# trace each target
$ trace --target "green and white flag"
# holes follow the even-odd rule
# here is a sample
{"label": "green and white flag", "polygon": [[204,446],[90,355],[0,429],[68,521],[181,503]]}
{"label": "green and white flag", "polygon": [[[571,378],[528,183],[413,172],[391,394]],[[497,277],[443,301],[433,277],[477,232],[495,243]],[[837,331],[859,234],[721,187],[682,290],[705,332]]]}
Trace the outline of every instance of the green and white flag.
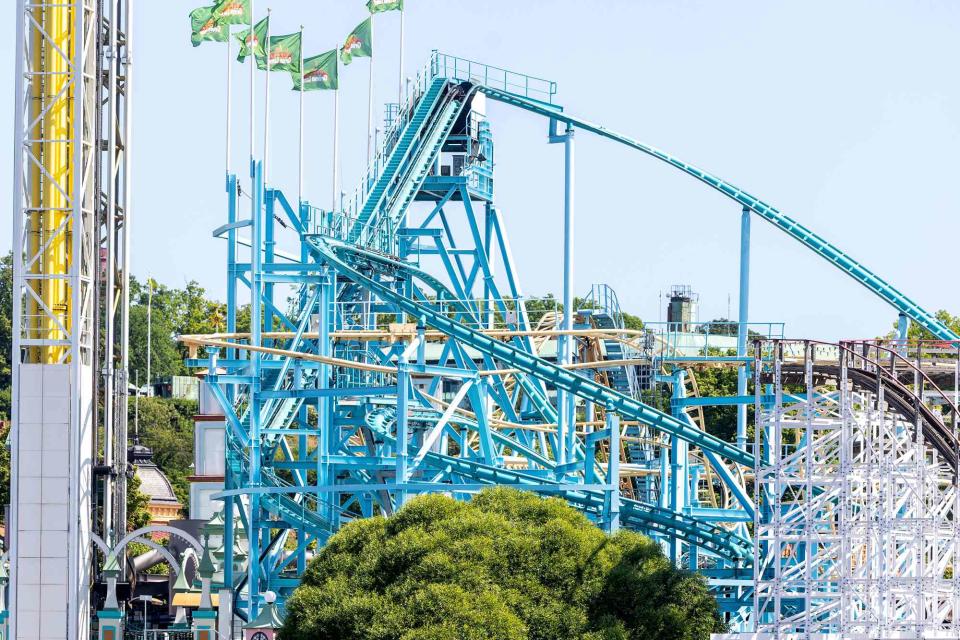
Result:
{"label": "green and white flag", "polygon": [[403,0],[368,0],[367,7],[371,14],[376,13],[397,10],[403,10]]}
{"label": "green and white flag", "polygon": [[211,41],[226,42],[229,36],[229,27],[218,22],[213,15],[213,7],[204,7],[193,10],[190,14],[191,26],[191,43],[195,48],[205,41]]}
{"label": "green and white flag", "polygon": [[[279,36],[270,36],[267,49],[269,58],[269,70],[274,71],[286,71],[299,73],[301,49],[301,32]],[[267,69],[267,59],[258,54],[257,59],[258,68],[262,70]]]}
{"label": "green and white flag", "polygon": [[266,42],[266,35],[268,30],[269,20],[269,15],[254,25],[252,30],[253,34],[251,39],[251,29],[247,28],[235,34],[235,38],[240,42],[240,49],[237,61],[242,62],[253,52],[258,59],[263,58],[265,54],[264,46]]}
{"label": "green and white flag", "polygon": [[367,18],[355,28],[345,41],[340,52],[340,57],[345,65],[350,64],[355,57],[372,57],[371,18]]}
{"label": "green and white flag", "polygon": [[312,57],[303,60],[303,86],[301,90],[301,74],[297,72],[292,73],[295,91],[327,90],[338,90],[338,50],[332,50]]}
{"label": "green and white flag", "polygon": [[250,0],[217,0],[213,6],[213,16],[220,25],[228,25],[241,24],[248,25],[251,21],[251,17]]}

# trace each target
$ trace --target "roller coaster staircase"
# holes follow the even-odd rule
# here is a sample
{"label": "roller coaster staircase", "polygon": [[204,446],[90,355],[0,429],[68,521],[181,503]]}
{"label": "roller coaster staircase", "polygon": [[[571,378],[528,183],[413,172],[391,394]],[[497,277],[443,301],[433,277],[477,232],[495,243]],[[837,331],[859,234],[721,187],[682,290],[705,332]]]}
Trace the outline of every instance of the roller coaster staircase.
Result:
{"label": "roller coaster staircase", "polygon": [[346,213],[356,220],[345,239],[348,243],[363,244],[365,233],[382,219],[394,229],[435,161],[465,101],[466,94],[443,77],[434,77],[426,83],[421,93],[412,95],[409,105],[400,110],[387,134],[381,147],[360,188],[360,197],[353,201],[354,208]]}
{"label": "roller coaster staircase", "polygon": [[[601,339],[606,360],[612,361],[647,358],[649,362],[616,366],[604,369],[608,383],[615,390],[631,398],[641,399],[642,391],[650,389],[652,385],[652,354],[645,352],[618,339]],[[599,329],[626,329],[625,322],[616,292],[607,284],[598,284],[592,286],[589,292],[583,299],[578,315],[586,317],[591,327]],[[628,463],[649,470],[656,464],[654,453],[648,442],[644,442],[643,433],[639,424],[630,424],[625,427],[623,448]],[[631,479],[633,494],[655,502],[659,495],[659,486],[654,478],[642,475]]]}

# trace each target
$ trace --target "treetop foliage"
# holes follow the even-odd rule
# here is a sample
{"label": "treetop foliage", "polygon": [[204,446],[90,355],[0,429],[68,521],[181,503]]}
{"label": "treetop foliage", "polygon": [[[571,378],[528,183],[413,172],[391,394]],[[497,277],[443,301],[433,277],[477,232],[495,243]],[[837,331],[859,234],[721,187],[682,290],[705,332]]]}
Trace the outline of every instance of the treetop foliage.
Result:
{"label": "treetop foliage", "polygon": [[288,615],[280,636],[284,640],[358,639],[363,640],[585,640],[648,638],[668,640],[702,640],[725,628],[702,577],[676,569],[652,540],[627,530],[609,537],[563,501],[505,488],[493,488],[480,493],[470,502],[459,502],[440,494],[417,497],[395,515],[354,521],[332,537],[310,564],[301,584],[286,605]]}

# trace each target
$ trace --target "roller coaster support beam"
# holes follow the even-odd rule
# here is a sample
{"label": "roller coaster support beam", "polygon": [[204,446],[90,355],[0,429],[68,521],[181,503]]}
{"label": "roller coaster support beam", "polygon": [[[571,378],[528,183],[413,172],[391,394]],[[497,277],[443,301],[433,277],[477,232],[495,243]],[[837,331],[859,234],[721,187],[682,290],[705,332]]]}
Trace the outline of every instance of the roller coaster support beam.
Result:
{"label": "roller coaster support beam", "polygon": [[408,448],[409,428],[408,423],[410,372],[406,351],[398,356],[397,389],[397,403],[396,426],[397,437],[396,446],[396,483],[398,488],[396,500],[398,508],[403,506],[407,500],[408,493],[405,487],[408,481]]}
{"label": "roller coaster support beam", "polygon": [[[670,495],[669,502],[671,511],[678,514],[684,514],[689,504],[689,494],[687,482],[689,477],[688,456],[689,447],[687,441],[671,435],[670,460],[670,478],[669,487]],[[673,373],[672,378],[673,399],[681,399],[684,395],[684,384],[685,370],[679,369]],[[669,553],[671,560],[675,565],[679,565],[682,551],[681,542],[677,537],[669,539]]]}
{"label": "roller coaster support beam", "polygon": [[[564,134],[557,135],[557,120],[550,120],[549,143],[564,143],[564,235],[563,258],[563,305],[564,309],[562,329],[568,331],[573,330],[573,311],[574,303],[572,290],[573,286],[574,200],[574,128],[568,123]],[[558,461],[560,465],[572,461],[574,444],[575,418],[575,395],[559,389],[557,395],[558,423]],[[571,364],[574,340],[569,336],[565,335],[560,337],[558,356],[561,364]]]}
{"label": "roller coaster support beam", "polygon": [[[250,283],[251,287],[251,317],[250,321],[251,344],[261,347],[262,337],[263,265],[263,215],[264,183],[262,162],[255,162],[253,166],[253,187],[251,214],[252,236],[250,261],[251,265]],[[250,465],[248,482],[253,486],[259,486],[261,479],[261,439],[260,428],[262,403],[259,391],[262,354],[254,350],[250,355],[250,374],[253,381],[249,402]],[[251,592],[247,603],[249,620],[255,619],[258,612],[259,575],[260,541],[261,531],[257,524],[260,496],[253,493],[250,497],[248,524],[249,557],[248,568],[248,588]]]}
{"label": "roller coaster support beam", "polygon": [[[227,332],[236,332],[237,286],[236,264],[237,260],[237,233],[235,225],[238,217],[238,183],[236,174],[228,173],[226,183],[226,187],[228,194],[227,243],[227,293],[226,316]],[[235,350],[229,348],[226,352],[226,358],[229,360],[234,358],[236,354]],[[230,396],[232,400],[232,390]]]}
{"label": "roller coaster support beam", "polygon": [[[737,353],[738,357],[744,357],[747,351],[749,312],[750,249],[751,221],[751,209],[745,205],[742,210],[741,221],[740,264],[738,331]],[[739,405],[737,411],[737,446],[745,451],[747,443],[747,405]],[[738,368],[738,396],[746,396],[748,371],[746,364],[741,364]]]}
{"label": "roller coaster support beam", "polygon": [[[605,508],[606,512],[604,520],[606,532],[613,534],[620,529],[620,501],[619,478],[620,448],[620,424],[619,415],[609,411],[606,415],[606,428],[609,432],[609,446],[607,480],[608,487]],[[591,464],[592,460],[587,460],[587,464]]]}
{"label": "roller coaster support beam", "polygon": [[907,355],[907,347],[906,342],[909,336],[910,319],[906,314],[901,312],[898,317],[897,334],[897,339],[902,342],[902,346],[900,348],[902,357]]}

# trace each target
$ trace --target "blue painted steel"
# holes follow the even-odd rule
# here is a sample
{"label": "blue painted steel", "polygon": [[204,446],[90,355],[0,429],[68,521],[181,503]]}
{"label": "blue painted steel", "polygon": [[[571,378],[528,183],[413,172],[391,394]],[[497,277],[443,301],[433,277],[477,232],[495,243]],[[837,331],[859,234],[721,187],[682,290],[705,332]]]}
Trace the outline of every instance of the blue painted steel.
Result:
{"label": "blue painted steel", "polygon": [[[589,131],[663,160],[738,201],[743,206],[738,356],[711,357],[718,362],[746,363],[750,211],[758,214],[826,258],[939,337],[956,339],[935,319],[879,278],[791,219],[735,187],[651,147],[572,116],[554,104],[555,83],[436,53],[412,92],[413,100],[397,111],[355,202],[344,212],[322,212],[302,202],[295,212],[280,189],[264,189],[261,164],[251,163],[251,217],[240,220],[235,176],[227,176],[228,222],[217,231],[228,238],[228,332],[235,333],[239,285],[251,289],[251,343],[286,350],[282,353],[233,348],[189,361],[209,369],[208,381],[224,410],[227,432],[225,581],[234,588],[237,604],[248,615],[256,615],[261,592],[272,588],[285,598],[305,567],[306,547],[324,540],[347,520],[393,511],[417,492],[444,491],[461,498],[494,483],[561,496],[609,531],[621,526],[646,532],[665,544],[675,561],[694,568],[707,564],[719,582],[741,585],[737,572],[753,560],[754,547],[747,526],[756,508],[743,483],[742,467],[754,466],[741,436],[737,446],[703,431],[684,410],[691,406],[745,404],[745,384],[733,399],[685,398],[681,369],[664,378],[673,390],[672,416],[642,401],[634,370],[622,366],[570,371],[541,356],[531,336],[495,337],[481,331],[500,324],[519,333],[535,328],[527,312],[500,212],[493,204],[493,142],[485,120],[473,130],[471,104],[476,92],[549,118],[551,136],[566,143],[564,309],[573,310],[573,128]],[[581,314],[592,328],[623,328],[623,317],[609,288],[597,288]],[[729,510],[701,506],[698,486],[711,468],[733,500]],[[300,239],[299,255],[284,254],[276,249],[278,215]],[[234,539],[247,538],[250,557],[244,577],[233,575]],[[409,326],[391,339],[336,337],[385,327],[386,322]],[[637,357],[636,350],[616,340],[602,340],[608,360]],[[433,209],[417,227],[404,222],[414,200],[433,202]],[[238,228],[251,227],[249,262],[237,260]],[[575,434],[578,401],[587,420],[603,415],[602,427]],[[621,496],[620,471],[629,465],[643,480]],[[439,158],[462,153],[463,168],[441,175]],[[575,340],[564,338],[557,354],[561,364],[571,359]],[[444,335],[436,350],[426,349],[426,326]],[[441,267],[440,277],[418,266],[425,255]],[[291,306],[274,299],[285,285],[293,292]],[[597,462],[603,441],[608,443],[607,469]],[[317,355],[351,362],[352,366],[304,358]],[[263,334],[277,326],[291,332],[282,338]],[[509,457],[523,457],[525,469],[510,468]],[[700,361],[704,358],[679,356],[669,362]],[[452,221],[453,204],[462,208],[462,218]],[[572,313],[566,313],[563,327],[573,327]],[[622,448],[620,420],[628,421]],[[735,609],[743,594],[724,605]]]}
{"label": "blue painted steel", "polygon": [[[707,433],[690,427],[642,402],[629,397],[503,342],[490,338],[419,303],[402,297],[386,286],[364,275],[341,258],[339,254],[356,257],[362,261],[365,267],[379,267],[402,266],[390,259],[338,243],[334,244],[324,240],[310,238],[322,259],[336,266],[337,270],[413,316],[425,318],[430,326],[514,368],[546,381],[555,386],[619,413],[626,418],[638,420],[748,467],[753,466],[753,456]],[[441,283],[423,272],[403,265],[407,272],[429,282],[437,290],[446,290]]]}
{"label": "blue painted steel", "polygon": [[[749,303],[751,211],[747,206],[742,209],[741,220],[740,263],[738,329],[737,355],[742,357],[747,355],[747,343],[749,336]],[[747,449],[747,407],[745,403],[737,409],[737,445],[743,449]],[[738,379],[737,392],[740,397],[745,396],[747,392],[747,382],[749,374],[748,365],[740,365],[738,369]]]}
{"label": "blue painted steel", "polygon": [[354,242],[359,240],[363,229],[368,225],[387,196],[388,189],[394,181],[402,163],[409,157],[415,141],[425,122],[433,113],[435,107],[440,101],[447,84],[446,79],[438,78],[431,83],[429,88],[418,104],[413,116],[406,125],[403,133],[390,152],[390,157],[366,198],[353,227],[350,231],[349,241]]}
{"label": "blue painted steel", "polygon": [[543,104],[500,89],[483,86],[479,89],[492,99],[509,104],[596,134],[647,154],[683,171],[746,207],[819,255],[861,284],[899,311],[904,313],[939,339],[950,341],[960,341],[960,337],[934,316],[880,277],[833,245],[795,220],[736,186],[656,148],[564,112],[560,107]]}

